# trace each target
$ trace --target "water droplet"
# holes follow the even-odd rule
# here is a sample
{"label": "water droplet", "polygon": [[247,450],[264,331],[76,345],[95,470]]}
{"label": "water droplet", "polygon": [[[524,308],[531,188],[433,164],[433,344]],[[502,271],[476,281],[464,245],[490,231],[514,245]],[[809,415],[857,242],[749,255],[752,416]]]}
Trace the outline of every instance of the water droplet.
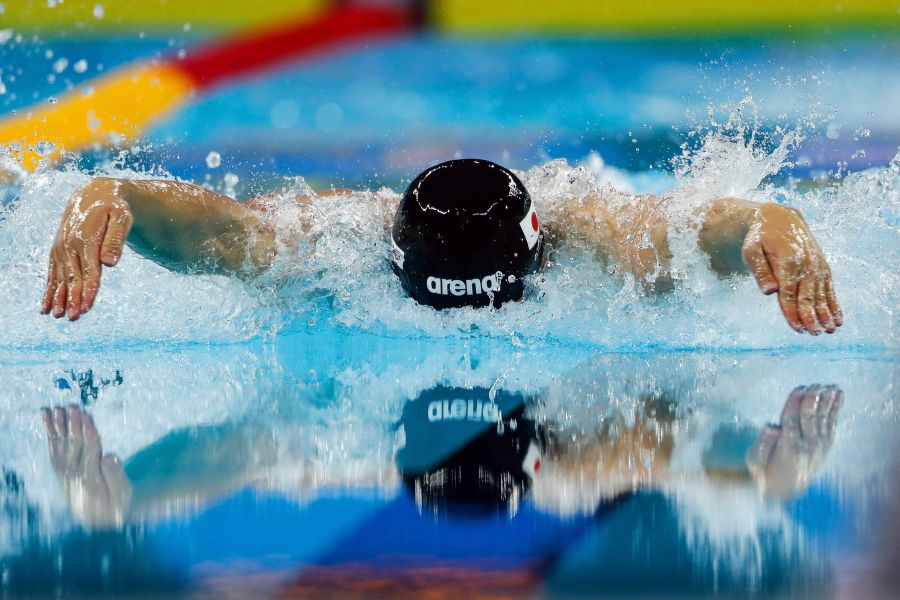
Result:
{"label": "water droplet", "polygon": [[221,164],[221,156],[218,152],[214,151],[210,151],[206,157],[205,161],[208,168],[213,169],[218,168]]}
{"label": "water droplet", "polygon": [[51,104],[55,104],[58,102],[57,98],[53,97],[49,97],[47,101]]}
{"label": "water droplet", "polygon": [[46,141],[42,141],[35,144],[33,149],[38,155],[42,156],[46,156],[50,154],[55,150],[55,146],[52,142]]}
{"label": "water droplet", "polygon": [[73,70],[77,73],[83,73],[87,71],[88,65],[87,61],[84,59],[79,59],[73,66]]}
{"label": "water droplet", "polygon": [[55,73],[59,74],[63,72],[69,65],[69,61],[64,56],[55,61],[52,67]]}
{"label": "water droplet", "polygon": [[105,14],[104,7],[100,4],[95,4],[92,12],[93,16],[97,19],[102,19]]}

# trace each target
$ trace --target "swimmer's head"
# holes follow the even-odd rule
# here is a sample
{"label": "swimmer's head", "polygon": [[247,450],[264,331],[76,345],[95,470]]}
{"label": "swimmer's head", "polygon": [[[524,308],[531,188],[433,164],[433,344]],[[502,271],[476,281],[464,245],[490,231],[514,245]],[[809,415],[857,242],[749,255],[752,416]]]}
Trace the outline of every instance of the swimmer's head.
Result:
{"label": "swimmer's head", "polygon": [[392,229],[392,266],[406,292],[417,302],[440,309],[467,306],[500,306],[503,302],[521,299],[524,291],[523,277],[539,269],[543,248],[543,237],[532,201],[522,182],[510,171],[489,161],[474,159],[460,159],[430,167],[412,182],[401,200]]}

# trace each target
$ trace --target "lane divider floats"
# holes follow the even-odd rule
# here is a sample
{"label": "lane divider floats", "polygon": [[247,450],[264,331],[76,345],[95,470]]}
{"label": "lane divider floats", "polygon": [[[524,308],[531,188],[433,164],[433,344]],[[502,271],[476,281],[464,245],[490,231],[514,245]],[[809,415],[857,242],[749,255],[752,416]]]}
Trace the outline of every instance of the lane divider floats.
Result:
{"label": "lane divider floats", "polygon": [[0,146],[8,146],[23,167],[33,171],[41,160],[52,161],[63,151],[77,151],[120,144],[133,140],[153,121],[173,111],[196,95],[223,83],[267,70],[293,60],[319,56],[360,42],[411,32],[419,24],[416,13],[401,7],[381,5],[348,5],[328,9],[311,19],[244,34],[194,50],[184,60],[173,57],[159,61],[143,61],[118,68],[106,75],[84,83],[60,96],[56,102],[32,106],[0,120]]}

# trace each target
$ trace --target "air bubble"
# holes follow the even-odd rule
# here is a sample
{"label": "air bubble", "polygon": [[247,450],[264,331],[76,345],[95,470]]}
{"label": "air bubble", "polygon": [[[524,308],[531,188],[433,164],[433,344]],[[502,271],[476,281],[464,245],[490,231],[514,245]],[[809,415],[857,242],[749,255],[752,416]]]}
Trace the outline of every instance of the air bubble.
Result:
{"label": "air bubble", "polygon": [[206,157],[205,161],[208,168],[213,169],[218,168],[221,164],[221,154],[215,151],[210,151]]}

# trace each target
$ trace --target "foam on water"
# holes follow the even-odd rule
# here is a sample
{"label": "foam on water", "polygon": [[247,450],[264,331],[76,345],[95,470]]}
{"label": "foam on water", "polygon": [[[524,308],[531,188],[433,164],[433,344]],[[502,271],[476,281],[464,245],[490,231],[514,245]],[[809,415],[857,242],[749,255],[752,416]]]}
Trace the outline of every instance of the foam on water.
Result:
{"label": "foam on water", "polygon": [[[577,244],[559,250],[548,268],[528,280],[530,299],[494,310],[433,311],[405,297],[389,267],[387,224],[399,194],[387,189],[326,198],[307,208],[280,201],[271,216],[280,225],[285,252],[273,271],[248,285],[220,276],[192,276],[172,273],[127,250],[118,268],[105,270],[98,305],[75,325],[37,315],[48,253],[62,209],[71,193],[90,176],[70,167],[60,171],[44,170],[23,178],[18,197],[0,212],[0,285],[8,300],[0,316],[6,346],[83,343],[226,342],[251,338],[287,327],[292,330],[324,326],[366,330],[395,337],[488,335],[509,339],[515,344],[540,340],[608,347],[699,347],[714,348],[896,346],[894,307],[899,299],[895,278],[899,262],[897,210],[900,203],[900,154],[886,167],[848,175],[827,185],[804,191],[796,183],[772,184],[772,175],[783,174],[800,135],[787,132],[775,141],[711,131],[696,148],[676,160],[675,175],[629,174],[607,168],[596,155],[577,167],[558,159],[521,174],[545,222],[559,217],[564,205],[579,202],[611,182],[625,191],[667,191],[676,292],[649,297],[632,277],[609,272]],[[784,323],[775,298],[761,295],[750,277],[719,279],[707,270],[705,257],[696,249],[696,208],[710,199],[725,196],[780,202],[802,209],[832,266],[836,289],[846,316],[844,327],[831,337],[798,336]],[[161,176],[107,168],[101,174],[119,177]],[[298,195],[308,191],[300,179],[284,195]]]}

